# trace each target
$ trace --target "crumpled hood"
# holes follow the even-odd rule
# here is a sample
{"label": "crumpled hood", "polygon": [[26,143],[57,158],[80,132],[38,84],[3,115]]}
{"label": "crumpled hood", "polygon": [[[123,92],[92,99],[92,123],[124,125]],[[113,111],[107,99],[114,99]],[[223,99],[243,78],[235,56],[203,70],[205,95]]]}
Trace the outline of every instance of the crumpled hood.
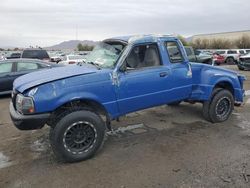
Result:
{"label": "crumpled hood", "polygon": [[89,65],[78,66],[76,65],[74,66],[69,66],[54,68],[47,70],[38,71],[31,73],[27,74],[16,79],[13,84],[14,89],[20,91],[18,92],[22,92],[28,89],[36,86],[39,85],[53,81],[75,76],[94,73],[98,70],[96,68]]}

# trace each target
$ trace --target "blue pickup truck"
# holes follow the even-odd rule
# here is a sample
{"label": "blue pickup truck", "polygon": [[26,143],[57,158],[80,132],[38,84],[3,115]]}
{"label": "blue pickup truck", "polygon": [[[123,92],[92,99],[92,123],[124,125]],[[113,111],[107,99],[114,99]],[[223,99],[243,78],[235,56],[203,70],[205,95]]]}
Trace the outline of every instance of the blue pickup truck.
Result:
{"label": "blue pickup truck", "polygon": [[199,102],[203,104],[202,111],[205,119],[214,123],[222,122],[228,119],[233,110],[234,106],[242,103],[244,94],[243,85],[245,77],[232,71],[203,64],[189,62],[183,45],[177,38],[170,36],[144,35],[140,36],[117,37],[105,40],[98,44],[86,58],[85,62],[76,66],[63,67],[29,74],[15,79],[10,107],[10,114],[13,122],[18,129],[23,130],[41,129],[46,123],[50,128],[50,142],[55,155],[60,159],[67,162],[81,161],[92,157],[103,144],[106,131],[111,129],[111,121],[129,113],[148,108],[165,104],[176,105],[183,101],[188,102]]}

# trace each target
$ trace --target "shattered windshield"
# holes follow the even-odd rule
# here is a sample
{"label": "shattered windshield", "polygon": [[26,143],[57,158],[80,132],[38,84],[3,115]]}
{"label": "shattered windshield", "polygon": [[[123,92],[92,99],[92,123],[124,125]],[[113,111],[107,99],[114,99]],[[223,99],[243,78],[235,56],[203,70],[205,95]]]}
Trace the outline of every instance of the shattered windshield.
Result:
{"label": "shattered windshield", "polygon": [[87,56],[85,62],[91,64],[95,65],[101,68],[114,68],[115,65],[121,53],[124,48],[124,45],[122,44],[109,44],[102,42],[95,46],[95,47],[92,52],[88,55]]}

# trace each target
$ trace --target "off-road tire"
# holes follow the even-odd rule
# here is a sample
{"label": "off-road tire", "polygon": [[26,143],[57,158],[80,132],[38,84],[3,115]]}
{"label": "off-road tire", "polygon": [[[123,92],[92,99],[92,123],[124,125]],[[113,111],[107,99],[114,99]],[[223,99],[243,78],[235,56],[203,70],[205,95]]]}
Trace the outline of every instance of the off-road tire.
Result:
{"label": "off-road tire", "polygon": [[[95,155],[96,152],[100,149],[103,144],[105,136],[106,131],[106,127],[101,117],[93,112],[85,110],[76,111],[70,112],[59,120],[50,130],[50,143],[53,151],[58,160],[64,162],[76,162],[88,159]],[[81,150],[77,151],[70,148],[66,141],[70,136],[69,132],[74,126],[81,126],[79,124],[83,124],[82,126],[89,126],[88,130],[89,129],[92,131],[90,135],[92,136],[93,140],[88,148]],[[76,137],[76,135],[73,136]]]}
{"label": "off-road tire", "polygon": [[[226,121],[230,116],[233,110],[234,106],[234,99],[232,94],[230,91],[223,89],[219,89],[221,90],[216,89],[213,93],[213,95],[210,101],[210,103],[206,102],[204,102],[203,107],[203,115],[205,119],[213,123],[216,123]],[[222,110],[219,109],[221,108]],[[219,114],[222,113],[224,114]]]}
{"label": "off-road tire", "polygon": [[204,119],[211,122],[211,119],[209,113],[210,104],[213,98],[219,91],[223,90],[223,88],[215,88],[212,93],[211,98],[210,96],[210,100],[204,102],[203,105],[202,112]]}
{"label": "off-road tire", "polygon": [[[209,113],[210,115],[211,121],[214,123],[222,122],[227,120],[230,116],[234,108],[234,100],[233,96],[231,92],[227,90],[223,90],[219,92],[214,96],[214,97],[210,105]],[[218,113],[218,110],[219,106],[223,100],[224,100],[227,105],[224,106],[226,106],[224,111],[226,111],[225,115],[221,115],[221,117]]]}

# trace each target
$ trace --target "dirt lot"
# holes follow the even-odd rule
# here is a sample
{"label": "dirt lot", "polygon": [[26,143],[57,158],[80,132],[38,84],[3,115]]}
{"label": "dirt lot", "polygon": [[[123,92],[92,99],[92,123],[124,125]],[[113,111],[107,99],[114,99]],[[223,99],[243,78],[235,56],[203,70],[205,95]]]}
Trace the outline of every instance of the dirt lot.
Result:
{"label": "dirt lot", "polygon": [[[219,124],[212,124],[205,121],[202,117],[200,104],[191,105],[183,103],[178,107],[163,106],[131,114],[120,119],[120,122],[112,122],[116,131],[108,137],[103,148],[93,159],[73,164],[64,164],[57,161],[52,154],[48,141],[48,127],[41,130],[23,132],[18,130],[12,125],[8,113],[8,106],[10,98],[8,96],[0,98],[0,187],[88,187],[126,188],[155,187],[159,188],[170,187],[250,187],[250,75],[250,71],[243,72],[248,78],[244,88],[248,91],[244,106],[236,108],[231,118],[226,122]],[[226,68],[237,69],[233,65]]]}

